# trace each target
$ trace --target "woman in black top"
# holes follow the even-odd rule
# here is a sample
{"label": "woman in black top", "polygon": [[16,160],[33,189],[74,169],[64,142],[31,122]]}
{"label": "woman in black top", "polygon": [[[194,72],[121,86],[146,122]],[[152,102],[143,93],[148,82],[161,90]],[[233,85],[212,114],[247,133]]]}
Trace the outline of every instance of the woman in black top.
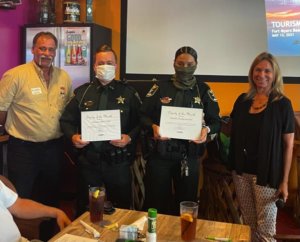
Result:
{"label": "woman in black top", "polygon": [[232,122],[232,128],[230,150],[230,160],[236,191],[244,222],[252,227],[252,241],[275,241],[273,238],[276,232],[276,224],[277,208],[275,202],[281,197],[285,202],[288,197],[288,180],[292,157],[294,134],[294,115],[292,106],[290,101],[283,93],[283,82],[279,66],[275,58],[270,54],[265,52],[258,55],[253,62],[250,68],[248,77],[250,87],[248,92],[240,95],[235,103],[231,114]]}

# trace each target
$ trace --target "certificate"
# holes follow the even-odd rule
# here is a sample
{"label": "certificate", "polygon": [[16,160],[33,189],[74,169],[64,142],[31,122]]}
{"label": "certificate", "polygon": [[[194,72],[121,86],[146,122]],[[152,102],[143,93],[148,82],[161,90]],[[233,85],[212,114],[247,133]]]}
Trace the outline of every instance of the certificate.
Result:
{"label": "certificate", "polygon": [[87,141],[104,141],[120,139],[121,137],[121,129],[120,114],[120,110],[104,110],[100,111],[85,111],[81,112],[81,134],[82,140]]}
{"label": "certificate", "polygon": [[200,138],[201,128],[202,130],[203,109],[189,108],[178,107],[162,106],[160,121],[160,135],[163,137],[174,138],[178,139],[191,140],[195,140]]}

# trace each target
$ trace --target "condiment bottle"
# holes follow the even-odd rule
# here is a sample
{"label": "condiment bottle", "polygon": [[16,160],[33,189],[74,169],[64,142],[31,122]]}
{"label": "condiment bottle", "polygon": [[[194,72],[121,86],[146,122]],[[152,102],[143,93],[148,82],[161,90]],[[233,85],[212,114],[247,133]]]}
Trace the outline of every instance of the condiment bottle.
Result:
{"label": "condiment bottle", "polygon": [[148,211],[148,228],[146,237],[146,241],[149,242],[156,242],[156,225],[157,213],[157,209],[153,208],[149,208]]}

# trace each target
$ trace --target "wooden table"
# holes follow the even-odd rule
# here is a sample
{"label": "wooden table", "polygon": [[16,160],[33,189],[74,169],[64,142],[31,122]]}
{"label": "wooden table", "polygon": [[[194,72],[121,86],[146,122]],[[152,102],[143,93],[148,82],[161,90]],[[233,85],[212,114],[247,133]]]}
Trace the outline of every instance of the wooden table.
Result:
{"label": "wooden table", "polygon": [[[205,241],[206,236],[223,237],[229,238],[233,241],[239,241],[241,242],[250,241],[250,227],[245,225],[234,224],[211,221],[198,219],[197,224],[196,241]],[[48,242],[53,242],[66,233],[85,237],[92,238],[92,236],[85,231],[84,227],[80,224],[79,220],[82,220],[98,230],[101,234],[99,241],[103,241],[114,242],[118,238],[119,232],[103,228],[98,225],[90,223],[89,212],[88,211],[72,222],[72,224],[67,227],[51,239]],[[180,218],[176,216],[158,214],[157,221],[157,241],[181,241],[180,230]],[[117,209],[113,215],[104,215],[104,220],[108,220],[113,223],[117,222],[119,226],[124,225],[128,225],[134,222],[140,218],[147,215],[147,213],[133,210]],[[143,232],[146,232],[147,225],[145,224]]]}

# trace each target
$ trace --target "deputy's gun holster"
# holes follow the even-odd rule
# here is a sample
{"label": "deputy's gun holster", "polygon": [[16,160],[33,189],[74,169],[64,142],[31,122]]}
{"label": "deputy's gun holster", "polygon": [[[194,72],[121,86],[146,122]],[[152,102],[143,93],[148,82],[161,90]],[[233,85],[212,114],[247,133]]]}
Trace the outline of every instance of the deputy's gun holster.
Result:
{"label": "deputy's gun holster", "polygon": [[181,159],[185,156],[188,158],[196,158],[204,154],[205,146],[204,144],[198,144],[191,142],[180,140],[168,140],[166,141],[158,141],[157,144],[157,151],[163,159]]}
{"label": "deputy's gun holster", "polygon": [[131,152],[128,151],[127,147],[123,147],[125,148],[116,148],[109,150],[105,152],[104,152],[106,159],[107,160],[112,163],[117,163],[115,164],[126,162],[130,162]]}
{"label": "deputy's gun holster", "polygon": [[185,142],[183,142],[176,140],[167,140],[165,141],[158,141],[157,144],[157,151],[162,158],[165,159],[181,159],[183,158],[183,154],[187,154],[187,148],[185,144]]}
{"label": "deputy's gun holster", "polygon": [[133,158],[133,151],[132,153],[130,147],[127,146],[123,148],[116,147],[110,144],[106,144],[103,148],[101,152],[98,152],[92,149],[87,150],[85,154],[86,158],[88,162],[95,165],[99,164],[100,161],[104,161],[109,163],[112,164],[117,164],[125,162],[132,162]]}

